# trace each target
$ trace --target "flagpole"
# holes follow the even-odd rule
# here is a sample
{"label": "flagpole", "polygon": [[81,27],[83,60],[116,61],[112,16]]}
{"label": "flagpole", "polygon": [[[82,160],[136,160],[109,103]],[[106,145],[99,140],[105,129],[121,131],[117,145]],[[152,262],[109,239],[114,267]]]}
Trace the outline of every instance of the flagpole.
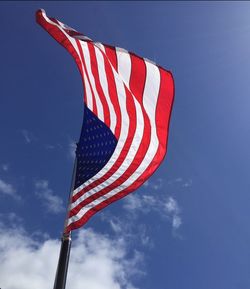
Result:
{"label": "flagpole", "polygon": [[[72,242],[71,237],[71,232],[67,233],[65,233],[65,229],[66,225],[64,227],[64,231],[62,235],[61,242],[61,246],[59,258],[57,268],[53,289],[65,289],[67,276],[69,259],[70,255],[71,243]],[[73,171],[71,183],[71,188],[69,196],[69,203],[70,201],[72,192],[73,192],[75,180],[77,163],[77,159],[75,158]],[[65,225],[68,218],[68,210],[66,216]]]}
{"label": "flagpole", "polygon": [[71,234],[69,233],[70,234],[66,235],[63,234],[61,241],[61,248],[59,258],[56,275],[53,289],[65,289],[68,267],[70,253],[71,245]]}

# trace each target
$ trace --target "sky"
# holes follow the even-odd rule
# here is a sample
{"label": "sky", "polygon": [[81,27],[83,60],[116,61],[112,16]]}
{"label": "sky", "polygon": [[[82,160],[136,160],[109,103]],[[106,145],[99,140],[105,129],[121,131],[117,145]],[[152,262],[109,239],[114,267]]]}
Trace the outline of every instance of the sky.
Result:
{"label": "sky", "polygon": [[55,274],[72,173],[75,144],[79,138],[83,111],[83,91],[80,75],[72,57],[35,22],[35,11],[43,7],[48,15],[56,18],[97,41],[124,48],[154,61],[172,72],[175,80],[175,99],[170,125],[167,157],[155,174],[137,191],[99,212],[81,229],[74,231],[67,284],[68,289],[250,289],[250,196],[249,192],[250,182],[250,128],[249,124],[250,90],[249,72],[250,64],[250,2],[187,2],[142,1],[134,2],[59,2],[18,2],[0,2],[1,43],[0,48],[0,129],[1,133],[0,158],[0,289],[33,289],[52,288]]}

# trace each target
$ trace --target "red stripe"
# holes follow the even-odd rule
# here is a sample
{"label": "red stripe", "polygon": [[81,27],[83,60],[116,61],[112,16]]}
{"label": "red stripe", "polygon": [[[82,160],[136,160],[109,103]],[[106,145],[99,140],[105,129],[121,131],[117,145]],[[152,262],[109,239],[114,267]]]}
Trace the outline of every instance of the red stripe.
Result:
{"label": "red stripe", "polygon": [[146,66],[144,60],[141,58],[132,53],[130,53],[131,61],[131,71],[132,71],[130,79],[130,89],[131,91],[135,96],[139,103],[143,106],[143,94],[145,85],[146,75]]}
{"label": "red stripe", "polygon": [[160,146],[161,146],[160,150],[164,150],[164,154],[166,154],[167,148],[167,142],[170,122],[170,118],[171,116],[174,98],[174,80],[172,75],[171,72],[167,71],[160,67],[159,68],[161,79],[160,91],[159,98],[156,109],[156,120],[157,134],[160,141]]}
{"label": "red stripe", "polygon": [[109,95],[115,111],[117,118],[117,122],[115,130],[115,133],[116,139],[119,139],[121,130],[121,112],[119,103],[118,98],[116,85],[112,69],[108,56],[100,49],[101,54],[102,53],[104,60],[104,64],[108,86]]}
{"label": "red stripe", "polygon": [[102,88],[101,85],[99,76],[98,67],[95,50],[94,46],[92,43],[88,42],[87,44],[88,46],[91,62],[91,67],[92,73],[94,77],[95,84],[97,91],[98,94],[102,103],[104,116],[104,121],[107,126],[110,127],[110,114],[108,104]]}
{"label": "red stripe", "polygon": [[110,62],[115,70],[117,71],[118,67],[117,69],[117,57],[115,47],[110,46],[106,45],[104,45],[105,49],[105,52]]}
{"label": "red stripe", "polygon": [[[171,73],[160,68],[161,83],[160,88],[158,101],[156,111],[156,118],[157,124],[161,123],[164,118],[168,118],[164,125],[165,129],[165,134],[162,129],[157,133],[160,138],[160,147],[151,163],[141,176],[131,185],[127,188],[113,196],[104,201],[88,211],[82,218],[75,222],[70,224],[66,229],[68,232],[72,230],[80,227],[86,223],[93,215],[107,206],[112,203],[124,197],[142,185],[155,171],[165,156],[166,150],[163,146],[167,143],[168,131],[173,104],[174,96],[174,85],[173,78]],[[165,106],[166,110],[163,109]]]}

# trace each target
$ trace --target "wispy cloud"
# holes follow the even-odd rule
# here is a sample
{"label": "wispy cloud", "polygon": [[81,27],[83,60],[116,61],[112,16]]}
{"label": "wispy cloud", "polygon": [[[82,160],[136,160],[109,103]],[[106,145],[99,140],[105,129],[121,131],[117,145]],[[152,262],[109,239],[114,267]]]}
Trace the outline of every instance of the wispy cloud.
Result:
{"label": "wispy cloud", "polygon": [[178,229],[182,223],[182,220],[180,216],[180,210],[179,206],[177,202],[173,197],[169,197],[167,201],[164,206],[165,206],[165,210],[167,213],[172,219],[172,226],[174,230]]}
{"label": "wispy cloud", "polygon": [[[17,215],[17,214],[13,212],[8,212],[10,213],[3,213],[5,214],[0,213],[0,218],[2,223],[7,224],[8,224],[8,227],[17,228],[19,228],[23,223],[23,219]],[[0,222],[0,226],[1,228],[1,224]]]}
{"label": "wispy cloud", "polygon": [[44,147],[46,150],[62,150],[63,148],[63,146],[61,144],[57,143],[55,144],[45,144]]}
{"label": "wispy cloud", "polygon": [[145,188],[149,186],[149,181],[148,180],[143,183],[143,187],[145,187]]}
{"label": "wispy cloud", "polygon": [[151,185],[152,189],[157,190],[161,189],[163,184],[163,179],[161,178],[156,179],[154,182],[153,181]]}
{"label": "wispy cloud", "polygon": [[101,217],[103,221],[107,222],[110,226],[115,236],[116,236],[125,240],[126,244],[130,244],[137,245],[139,244],[145,247],[149,248],[153,247],[153,243],[151,239],[147,233],[147,230],[145,224],[141,224],[137,222],[135,222],[135,215],[134,215],[130,213],[126,215],[122,214],[118,217],[106,212],[105,213],[101,213]]}
{"label": "wispy cloud", "polygon": [[13,185],[6,182],[1,179],[0,180],[0,193],[3,193],[1,194],[7,195],[17,200],[20,200],[20,196],[16,193],[16,190]]}
{"label": "wispy cloud", "polygon": [[175,229],[175,230],[179,228],[182,223],[182,220],[180,216],[178,215],[173,215],[173,222],[172,220],[173,229]]}
{"label": "wispy cloud", "polygon": [[57,147],[54,145],[46,144],[45,147],[46,149],[51,150],[55,149]]}
{"label": "wispy cloud", "polygon": [[36,137],[29,131],[25,129],[24,129],[20,130],[20,131],[26,143],[29,144],[33,141],[36,140]]}
{"label": "wispy cloud", "polygon": [[115,235],[121,236],[125,239],[127,243],[139,244],[148,248],[152,248],[154,246],[154,242],[148,233],[148,229],[146,225],[138,220],[141,214],[155,214],[171,223],[172,231],[174,237],[181,237],[177,231],[182,223],[181,210],[177,202],[173,197],[165,196],[161,194],[145,194],[141,195],[136,193],[130,195],[123,199],[123,208],[125,209],[125,213],[121,214],[118,219],[118,217],[111,214],[105,213],[107,212],[101,214],[103,221],[108,222],[110,226]]}
{"label": "wispy cloud", "polygon": [[72,140],[70,140],[69,145],[69,156],[73,159],[75,159],[76,143],[76,142]]}
{"label": "wispy cloud", "polygon": [[9,169],[9,164],[2,164],[1,166],[3,171],[7,172]]}
{"label": "wispy cloud", "polygon": [[191,180],[193,179],[188,179],[186,180],[181,177],[179,177],[168,181],[167,184],[170,185],[179,185],[179,186],[187,188],[192,186],[193,181]]}
{"label": "wispy cloud", "polygon": [[[139,274],[138,269],[143,260],[141,253],[135,252],[132,257],[128,257],[126,243],[121,239],[112,239],[105,235],[99,234],[92,230],[80,230],[77,234],[74,239],[68,274],[67,283],[69,288],[82,289],[82,283],[86,288],[97,289],[138,289],[133,285],[132,280]],[[60,245],[60,241],[50,238],[39,241],[29,236],[24,229],[13,229],[5,228],[0,225],[0,232],[1,236],[0,247],[0,256],[1,268],[0,273],[1,287],[7,289],[39,289],[50,288],[53,284],[58,258]]]}
{"label": "wispy cloud", "polygon": [[127,196],[125,200],[124,201],[124,206],[123,204],[124,209],[131,211],[141,209],[143,209],[143,202],[139,197],[134,194]]}
{"label": "wispy cloud", "polygon": [[[183,177],[179,177],[165,182],[163,178],[151,179],[146,181],[143,185],[144,190],[136,193],[132,193],[122,200],[125,212],[124,216],[118,220],[113,216],[109,216],[106,220],[110,225],[114,233],[120,233],[131,237],[134,233],[137,237],[137,228],[134,228],[135,219],[139,220],[140,214],[149,214],[154,213],[171,223],[172,231],[174,237],[182,238],[178,229],[180,228],[183,223],[181,209],[176,198],[169,192],[165,193],[164,190],[173,191],[173,189],[184,190],[184,188],[192,187],[192,179],[185,180]],[[143,239],[141,243],[153,245],[145,229],[145,232],[140,232],[141,235],[144,235]],[[123,224],[119,223],[121,219]]]}
{"label": "wispy cloud", "polygon": [[186,181],[181,185],[186,188],[187,188],[191,186],[192,186],[192,182],[193,184],[192,179],[190,179]]}
{"label": "wispy cloud", "polygon": [[53,190],[50,187],[49,189],[49,184],[47,180],[39,180],[35,182],[35,186],[36,192],[35,192],[38,197],[43,200],[43,203],[46,207],[49,212],[54,213],[56,214],[61,212],[64,211],[63,203],[62,199],[58,196],[54,194]]}
{"label": "wispy cloud", "polygon": [[147,180],[143,185],[144,188],[153,189],[151,190],[156,190],[156,191],[162,188],[163,184],[163,180],[162,178],[158,178],[152,181],[151,179],[151,181]]}
{"label": "wispy cloud", "polygon": [[124,199],[124,203],[123,208],[131,213],[136,213],[142,212],[147,213],[156,209],[158,210],[158,208],[160,205],[157,200],[156,197],[154,197],[150,195],[144,195],[138,196],[138,194],[135,194],[135,193],[128,196]]}
{"label": "wispy cloud", "polygon": [[151,212],[155,212],[162,217],[165,217],[172,222],[172,228],[175,230],[181,226],[182,222],[181,215],[180,216],[181,211],[179,206],[177,202],[174,198],[169,196],[165,197],[161,195],[152,195],[146,194],[142,195],[136,194],[132,194],[124,199],[124,204],[123,206],[125,210],[129,211],[130,214],[135,216],[141,212],[147,214]]}

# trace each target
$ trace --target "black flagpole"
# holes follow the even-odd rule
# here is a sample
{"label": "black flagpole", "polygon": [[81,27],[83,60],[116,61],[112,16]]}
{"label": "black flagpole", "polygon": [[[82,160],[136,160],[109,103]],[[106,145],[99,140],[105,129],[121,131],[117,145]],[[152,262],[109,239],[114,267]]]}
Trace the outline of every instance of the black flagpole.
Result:
{"label": "black flagpole", "polygon": [[59,258],[56,275],[54,285],[54,289],[65,289],[67,275],[69,258],[70,254],[71,244],[71,234],[63,234],[61,244],[61,248]]}
{"label": "black flagpole", "polygon": [[[71,244],[71,232],[67,233],[64,232],[61,239],[61,246],[59,258],[58,263],[55,280],[53,289],[65,289],[67,276],[68,266],[70,254]],[[76,171],[77,161],[75,157],[75,159],[73,173],[72,175],[71,188],[69,200],[70,200],[72,192],[74,187]],[[67,211],[66,220],[67,221],[68,216],[68,212]]]}

